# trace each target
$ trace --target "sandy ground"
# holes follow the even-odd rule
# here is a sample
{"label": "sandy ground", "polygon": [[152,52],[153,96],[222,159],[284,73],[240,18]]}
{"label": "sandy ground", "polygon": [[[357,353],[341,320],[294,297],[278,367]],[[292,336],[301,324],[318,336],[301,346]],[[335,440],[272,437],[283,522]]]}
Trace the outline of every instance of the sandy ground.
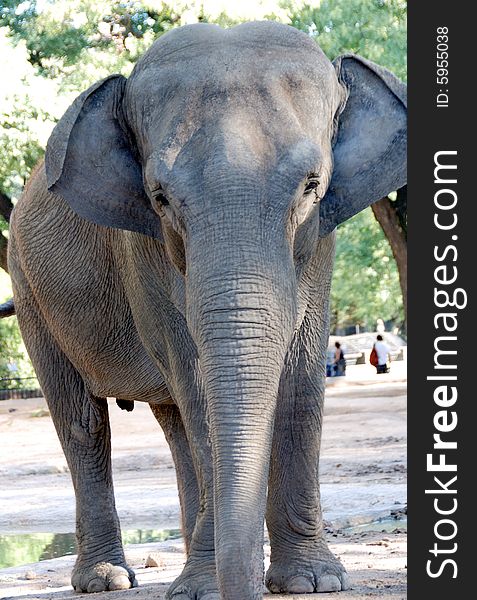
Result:
{"label": "sandy ground", "polygon": [[[399,522],[394,527],[391,515],[403,515],[406,504],[406,362],[393,362],[391,374],[376,376],[369,365],[348,367],[347,376],[328,380],[321,464],[322,502],[330,547],[341,559],[350,574],[352,587],[338,596],[342,600],[378,597],[391,599],[406,598],[406,534]],[[43,532],[60,533],[72,531],[74,522],[74,497],[65,461],[43,399],[0,402],[0,534]],[[114,480],[118,510],[123,530],[178,528],[179,510],[172,459],[161,431],[147,406],[137,402],[133,413],[125,413],[111,401],[110,412],[112,427]],[[182,541],[174,541],[127,546],[126,554],[137,575],[140,587],[128,592],[111,592],[95,595],[95,599],[162,599],[168,584],[180,573],[184,560]],[[74,593],[69,585],[69,576],[75,557],[64,557],[38,563],[0,569],[0,598],[71,598]],[[158,553],[159,567],[146,568],[144,562],[151,552]],[[388,525],[360,526],[388,516]],[[265,545],[266,567],[269,548]],[[295,595],[295,599],[311,597]]]}

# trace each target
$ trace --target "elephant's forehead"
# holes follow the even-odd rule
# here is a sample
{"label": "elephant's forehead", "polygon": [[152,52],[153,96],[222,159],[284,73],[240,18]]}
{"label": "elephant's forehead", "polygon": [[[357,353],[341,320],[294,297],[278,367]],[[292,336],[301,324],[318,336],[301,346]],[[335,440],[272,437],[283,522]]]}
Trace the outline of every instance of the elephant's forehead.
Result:
{"label": "elephant's forehead", "polygon": [[340,101],[339,87],[333,68],[320,68],[315,64],[300,62],[290,56],[274,61],[264,56],[248,60],[237,60],[236,57],[221,61],[214,61],[209,57],[196,57],[166,65],[160,69],[154,64],[143,70],[128,84],[127,94],[130,117],[138,133],[142,136],[150,132],[156,140],[174,135],[172,131],[193,132],[209,123],[226,123],[231,127],[239,118],[243,124],[256,123],[270,138],[298,130],[314,131],[316,135],[327,133]]}
{"label": "elephant's forehead", "polygon": [[167,34],[164,38],[168,43],[163,45],[161,39],[139,62],[128,82],[126,90],[126,112],[144,157],[160,152],[170,165],[190,140],[194,140],[195,156],[204,155],[208,141],[222,140],[231,147],[237,141],[257,156],[265,156],[295,142],[305,134],[320,145],[322,140],[329,140],[334,116],[341,99],[339,86],[333,66],[315,43],[290,28],[267,26],[263,28],[257,24],[236,29],[236,34],[228,35],[218,28],[197,28],[175,36]]}
{"label": "elephant's forehead", "polygon": [[[137,63],[133,73],[137,73],[154,65],[159,68],[180,63],[192,74],[197,72],[197,63],[210,70],[208,75],[213,76],[215,69],[220,69],[221,64],[226,68],[233,67],[237,68],[241,65],[262,63],[259,68],[266,66],[280,68],[288,59],[303,65],[309,63],[325,70],[331,68],[331,64],[318,45],[302,32],[292,27],[272,22],[253,22],[244,24],[225,30],[215,25],[205,24],[187,26],[174,29],[159,38],[149,49]],[[186,68],[194,63],[193,68]]]}
{"label": "elephant's forehead", "polygon": [[280,87],[287,92],[307,93],[321,95],[333,102],[338,93],[338,82],[333,68],[329,61],[322,60],[320,55],[313,57],[300,52],[291,53],[283,48],[267,48],[257,52],[247,48],[234,52],[224,48],[216,50],[199,51],[192,56],[176,56],[174,60],[163,62],[152,62],[132,75],[127,87],[137,98],[146,100],[152,96],[191,92],[206,95],[210,98],[225,96],[231,98],[235,94],[249,93],[244,99],[258,97],[266,90],[278,91]]}
{"label": "elephant's forehead", "polygon": [[337,78],[333,66],[316,43],[294,28],[274,23],[261,22],[244,24],[225,31],[213,25],[186,26],[172,31],[161,37],[138,62],[128,82],[127,90],[137,103],[149,104],[162,97],[177,99],[198,96],[204,101],[204,107],[236,98],[250,103],[254,100],[259,103],[270,96],[280,96],[287,92],[292,100],[308,94],[318,96],[333,104],[339,94]]}

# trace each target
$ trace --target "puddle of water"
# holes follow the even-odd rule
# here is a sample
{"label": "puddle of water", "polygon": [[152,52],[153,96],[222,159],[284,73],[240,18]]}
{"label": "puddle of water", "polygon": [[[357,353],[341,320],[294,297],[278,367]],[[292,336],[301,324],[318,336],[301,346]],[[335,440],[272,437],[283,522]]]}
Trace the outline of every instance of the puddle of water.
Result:
{"label": "puddle of water", "polygon": [[[52,534],[48,533],[36,533],[34,534],[0,535],[0,568],[4,568],[46,560],[62,556],[76,554],[75,534],[71,533]],[[136,544],[165,541],[171,539],[181,538],[181,529],[166,529],[164,530],[131,530],[122,532],[123,544]]]}
{"label": "puddle of water", "polygon": [[343,531],[347,533],[357,533],[373,531],[385,532],[389,533],[397,529],[407,531],[407,518],[403,518],[395,519],[387,518],[371,522],[344,528]]}
{"label": "puddle of water", "polygon": [[[68,555],[76,554],[75,534],[71,533],[62,534],[40,533],[33,534],[0,535],[0,568],[4,568],[42,561]],[[145,530],[128,530],[122,532],[123,544],[136,544],[165,541],[181,537],[181,529]],[[396,519],[387,518],[372,522],[344,528],[343,531],[350,533],[358,533],[372,531],[382,531],[391,532],[395,529],[407,530],[407,518]]]}

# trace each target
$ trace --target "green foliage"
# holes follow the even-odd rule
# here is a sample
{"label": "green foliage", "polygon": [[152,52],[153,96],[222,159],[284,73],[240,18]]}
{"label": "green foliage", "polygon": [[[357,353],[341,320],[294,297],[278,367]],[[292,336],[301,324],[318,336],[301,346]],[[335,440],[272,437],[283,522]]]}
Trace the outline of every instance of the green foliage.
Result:
{"label": "green foliage", "polygon": [[141,40],[148,32],[153,32],[156,38],[180,22],[180,16],[174,12],[170,7],[165,4],[161,5],[160,9],[153,6],[133,1],[115,3],[112,7],[111,13],[103,17],[103,22],[110,24],[110,36],[119,38],[126,48],[125,41],[128,37],[134,37]]}
{"label": "green foliage", "polygon": [[2,57],[2,75],[9,84],[0,88],[0,190],[10,196],[18,196],[31,170],[41,156],[56,115],[51,98],[56,96],[57,88],[54,82],[46,80],[36,74],[34,67],[27,60],[26,45],[22,42],[15,47],[4,28],[0,28],[0,53]]}
{"label": "green foliage", "polygon": [[335,269],[333,275],[331,295],[331,310],[332,328],[359,325],[372,331],[375,327],[377,317],[385,321],[394,320],[398,326],[402,324],[403,316],[402,298],[397,271],[389,244],[386,239],[381,228],[375,219],[370,208],[368,208],[340,226],[338,230]]}
{"label": "green foliage", "polygon": [[331,60],[341,54],[349,52],[359,54],[391,70],[401,79],[406,80],[407,36],[407,2],[403,0],[324,0],[314,5],[306,5],[299,9],[289,3],[290,24],[312,36]]}
{"label": "green foliage", "polygon": [[48,19],[51,7],[47,4],[42,11],[38,13],[36,1],[24,2],[17,0],[9,1],[4,4],[1,14],[2,23],[9,28],[11,36],[17,42],[24,40],[31,64],[38,66],[41,72],[48,74],[48,61],[53,58],[59,58],[66,64],[74,64],[78,59],[83,48],[88,45],[88,30],[83,26],[77,24],[72,6],[66,11],[63,2],[58,2],[60,12],[62,16],[62,20]]}
{"label": "green foliage", "polygon": [[[25,349],[19,329],[16,317],[13,316],[5,319],[0,319],[0,388],[6,389],[23,387],[28,388],[37,388],[38,386],[36,379],[32,379],[23,383],[15,381],[5,381],[6,379],[25,378],[35,377],[34,371]],[[7,298],[11,297],[11,288],[9,278],[4,271],[0,270],[0,303],[4,302]]]}
{"label": "green foliage", "polygon": [[0,23],[7,27],[14,42],[25,41],[29,62],[38,68],[39,72],[47,77],[66,76],[73,71],[67,67],[81,67],[90,61],[95,53],[104,53],[105,61],[107,55],[115,55],[121,68],[126,61],[134,63],[137,57],[152,40],[180,22],[180,17],[167,4],[160,2],[139,2],[132,0],[119,2],[83,0],[59,0],[42,3],[42,10],[38,10],[36,1],[24,2],[17,0],[8,0],[0,13]]}
{"label": "green foliage", "polygon": [[34,388],[38,387],[37,379],[29,379],[23,382],[16,380],[22,378],[35,378],[35,374],[31,364],[26,353],[15,316],[9,318],[0,320],[0,388],[4,389],[25,388]]}
{"label": "green foliage", "polygon": [[28,22],[37,15],[36,6],[36,2],[33,0],[30,2],[21,2],[21,0],[2,0],[0,7],[0,25],[8,27],[13,34],[20,35],[21,30],[25,27]]}

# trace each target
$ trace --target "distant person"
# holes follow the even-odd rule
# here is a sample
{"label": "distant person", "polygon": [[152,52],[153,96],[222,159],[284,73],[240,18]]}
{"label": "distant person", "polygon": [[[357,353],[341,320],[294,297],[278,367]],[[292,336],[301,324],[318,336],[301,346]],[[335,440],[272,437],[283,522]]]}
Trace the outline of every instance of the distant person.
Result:
{"label": "distant person", "polygon": [[383,337],[379,334],[376,339],[377,340],[374,345],[374,349],[376,350],[378,363],[376,366],[376,370],[377,374],[383,374],[389,372],[388,363],[388,355],[390,363],[390,350],[387,344],[383,341]]}
{"label": "distant person", "polygon": [[334,370],[334,376],[344,376],[346,371],[346,363],[343,351],[339,342],[335,342],[335,350],[333,366]]}

